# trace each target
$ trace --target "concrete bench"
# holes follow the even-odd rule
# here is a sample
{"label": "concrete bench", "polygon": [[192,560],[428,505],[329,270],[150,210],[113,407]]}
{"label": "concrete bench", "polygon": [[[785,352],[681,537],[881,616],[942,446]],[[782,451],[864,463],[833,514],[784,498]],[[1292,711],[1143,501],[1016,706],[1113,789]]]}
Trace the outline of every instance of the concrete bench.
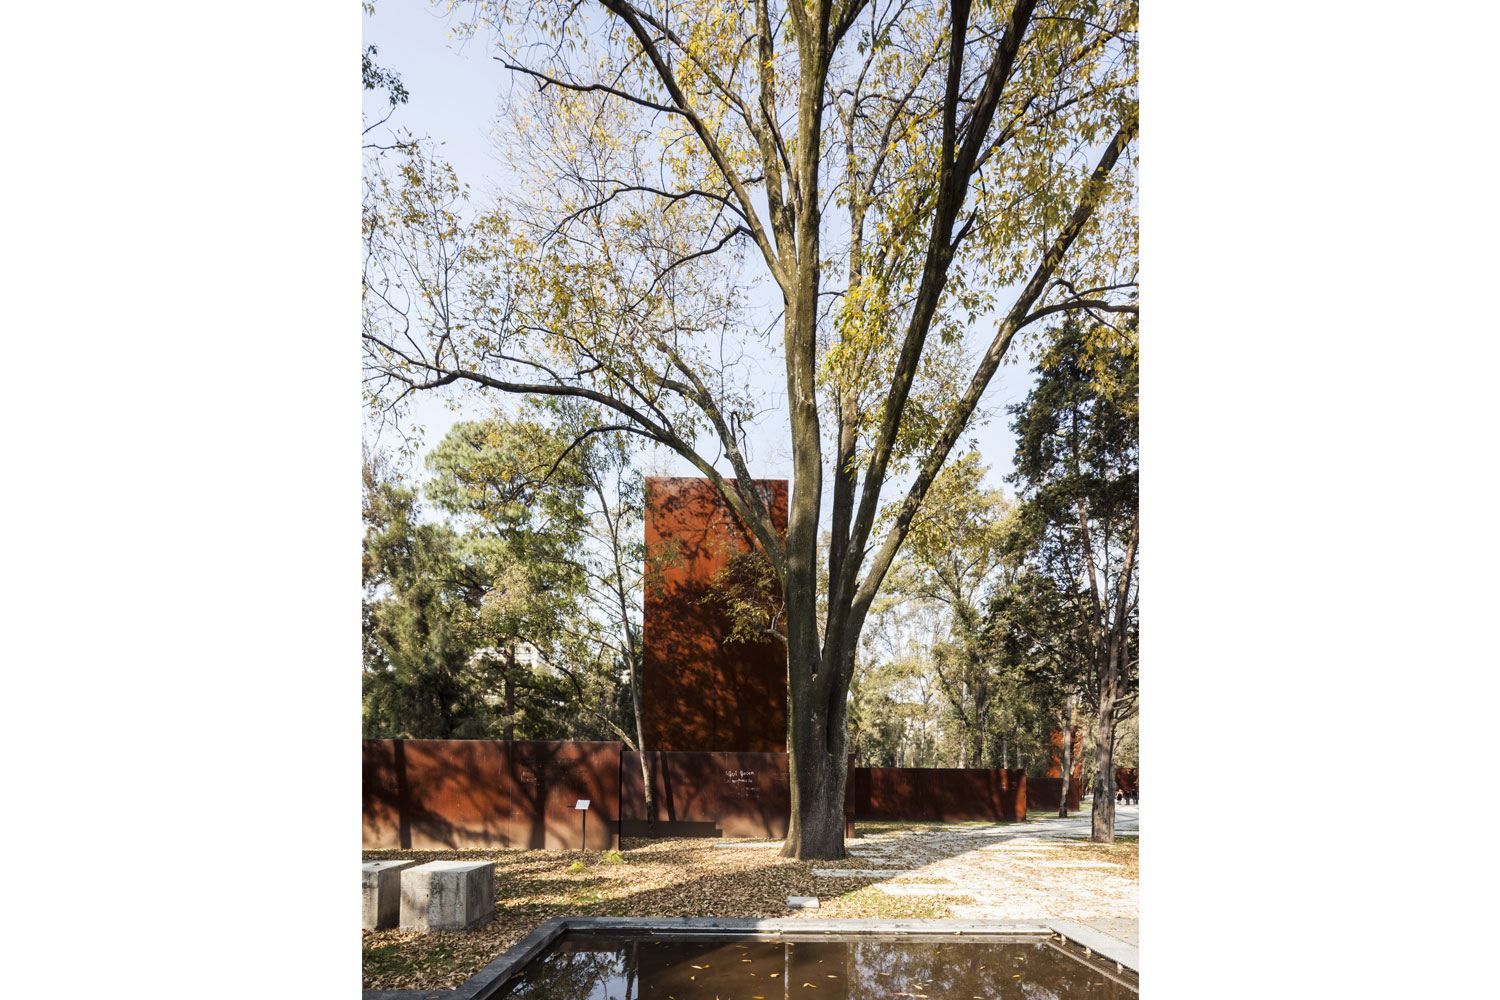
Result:
{"label": "concrete bench", "polygon": [[368,861],[362,863],[362,905],[363,927],[369,931],[397,927],[400,915],[400,871],[417,864],[412,860]]}
{"label": "concrete bench", "polygon": [[403,870],[400,874],[400,928],[404,931],[430,932],[437,931],[467,931],[492,921],[494,909],[494,864],[490,862],[434,861]]}

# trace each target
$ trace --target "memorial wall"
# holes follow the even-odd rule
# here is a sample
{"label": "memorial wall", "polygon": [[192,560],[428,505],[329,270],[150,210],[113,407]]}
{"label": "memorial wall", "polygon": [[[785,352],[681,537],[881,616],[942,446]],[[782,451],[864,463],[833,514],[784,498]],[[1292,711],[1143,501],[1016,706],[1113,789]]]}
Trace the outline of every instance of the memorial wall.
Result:
{"label": "memorial wall", "polygon": [[[732,628],[716,581],[736,557],[754,551],[754,539],[706,478],[647,478],[645,534],[648,564],[643,613],[642,713],[646,748],[659,751],[748,752],[786,752],[787,685],[785,644],[778,641],[727,641]],[[780,480],[755,481],[779,533],[786,533],[789,484]]]}
{"label": "memorial wall", "polygon": [[575,805],[587,799],[587,850],[605,850],[619,847],[620,744],[616,742],[512,742],[492,740],[364,740],[363,745],[363,845],[364,849],[462,850],[506,848],[576,850],[583,846],[585,819]]}
{"label": "memorial wall", "polygon": [[[659,837],[716,837],[785,838],[790,823],[790,788],[787,755],[783,753],[679,752],[651,752],[647,758],[653,777],[655,835]],[[647,837],[648,824],[639,753],[627,751],[621,754],[620,809],[622,837]],[[854,771],[851,758],[845,798],[846,836],[854,836]]]}

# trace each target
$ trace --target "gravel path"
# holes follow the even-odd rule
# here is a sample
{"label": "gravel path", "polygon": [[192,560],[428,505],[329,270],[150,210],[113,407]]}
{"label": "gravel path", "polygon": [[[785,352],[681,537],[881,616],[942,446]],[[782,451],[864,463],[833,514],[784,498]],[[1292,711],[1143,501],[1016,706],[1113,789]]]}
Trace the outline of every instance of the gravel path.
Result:
{"label": "gravel path", "polygon": [[[816,870],[819,877],[874,877],[874,889],[897,896],[918,895],[954,899],[949,908],[951,917],[1007,920],[1107,918],[1137,920],[1139,912],[1138,842],[1097,845],[1088,840],[1090,818],[1086,815],[1062,820],[1054,818],[1017,825],[937,827],[917,831],[870,835],[851,842],[849,864]],[[1139,807],[1124,807],[1116,814],[1116,835],[1139,836]]]}

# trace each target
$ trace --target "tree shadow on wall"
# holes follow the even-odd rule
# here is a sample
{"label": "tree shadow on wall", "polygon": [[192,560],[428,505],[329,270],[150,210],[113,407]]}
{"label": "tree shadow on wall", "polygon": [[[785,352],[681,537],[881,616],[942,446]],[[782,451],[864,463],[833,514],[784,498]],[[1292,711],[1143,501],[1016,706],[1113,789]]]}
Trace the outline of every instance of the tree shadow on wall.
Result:
{"label": "tree shadow on wall", "polygon": [[[739,556],[758,550],[754,539],[705,479],[652,479],[648,481],[648,515],[646,523],[647,568],[644,607],[643,719],[647,749],[679,751],[784,751],[786,723],[786,645],[776,640],[740,641],[727,610],[721,578]],[[784,526],[785,485],[767,492],[779,526]]]}
{"label": "tree shadow on wall", "polygon": [[363,843],[366,849],[449,850],[476,849],[581,849],[584,816],[572,807],[578,799],[590,799],[586,831],[589,849],[603,850],[618,845],[619,743],[518,742],[482,740],[369,740],[363,746]]}

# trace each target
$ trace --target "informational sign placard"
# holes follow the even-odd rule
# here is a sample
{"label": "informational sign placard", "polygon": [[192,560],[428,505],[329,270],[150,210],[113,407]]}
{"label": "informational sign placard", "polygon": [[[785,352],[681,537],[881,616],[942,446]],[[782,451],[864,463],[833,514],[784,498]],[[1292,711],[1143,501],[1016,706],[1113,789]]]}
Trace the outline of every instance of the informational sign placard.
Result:
{"label": "informational sign placard", "polygon": [[577,810],[587,810],[590,806],[591,800],[585,799],[577,800],[574,807]]}

